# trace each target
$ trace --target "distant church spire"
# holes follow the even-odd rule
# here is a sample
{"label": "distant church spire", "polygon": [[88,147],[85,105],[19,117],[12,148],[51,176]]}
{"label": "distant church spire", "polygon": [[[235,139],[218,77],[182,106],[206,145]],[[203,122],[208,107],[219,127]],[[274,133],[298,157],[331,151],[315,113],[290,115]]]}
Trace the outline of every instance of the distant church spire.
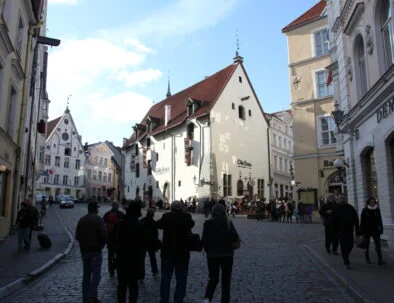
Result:
{"label": "distant church spire", "polygon": [[69,113],[70,112],[69,107],[68,107],[70,102],[70,98],[72,97],[71,93],[69,96],[68,94],[67,100],[67,104],[66,108],[65,113]]}
{"label": "distant church spire", "polygon": [[239,49],[240,45],[239,41],[238,32],[237,30],[236,37],[236,48],[235,57],[233,59],[234,63],[242,63],[243,61],[243,57],[239,55]]}
{"label": "distant church spire", "polygon": [[168,87],[166,95],[167,98],[171,96],[172,96],[170,89],[170,77],[168,74]]}

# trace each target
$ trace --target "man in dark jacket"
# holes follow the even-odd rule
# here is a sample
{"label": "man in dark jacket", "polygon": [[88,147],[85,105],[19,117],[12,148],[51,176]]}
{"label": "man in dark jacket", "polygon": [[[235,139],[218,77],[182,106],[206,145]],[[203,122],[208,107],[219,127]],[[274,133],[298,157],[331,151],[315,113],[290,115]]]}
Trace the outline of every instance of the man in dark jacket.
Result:
{"label": "man in dark jacket", "polygon": [[101,277],[102,255],[102,251],[107,241],[107,234],[104,220],[98,215],[98,211],[99,205],[95,202],[89,202],[88,207],[88,214],[82,217],[78,222],[76,230],[76,239],[79,243],[83,264],[83,277],[82,286],[83,302],[94,303],[101,302],[98,298],[97,291]]}
{"label": "man in dark jacket", "polygon": [[115,267],[115,253],[113,245],[113,231],[114,227],[118,221],[124,217],[124,213],[123,212],[119,210],[119,203],[115,201],[115,202],[112,203],[112,207],[109,211],[104,214],[103,219],[106,224],[106,225],[108,236],[107,248],[108,252],[108,271],[110,275],[110,277],[114,277]]}
{"label": "man in dark jacket", "polygon": [[209,273],[209,279],[205,295],[205,302],[211,302],[213,298],[214,292],[219,281],[219,275],[221,269],[222,275],[221,281],[222,285],[222,292],[221,303],[230,303],[230,287],[233,262],[234,247],[233,244],[237,241],[239,241],[239,236],[232,222],[228,220],[225,207],[221,204],[217,203],[213,208],[212,213],[212,218],[204,223],[202,238],[203,246],[207,256],[208,269]]}
{"label": "man in dark jacket", "polygon": [[174,295],[174,303],[182,303],[186,293],[186,288],[190,254],[187,244],[188,237],[194,225],[194,222],[190,214],[183,212],[182,206],[179,201],[174,201],[171,205],[171,212],[163,214],[162,218],[157,221],[159,229],[163,229],[163,244],[161,250],[161,277],[160,294],[161,298],[160,303],[168,303],[169,301],[171,278],[175,269],[176,283],[176,287]]}
{"label": "man in dark jacket", "polygon": [[118,280],[117,297],[119,303],[125,303],[127,290],[129,288],[129,302],[132,303],[137,302],[138,296],[138,279],[141,274],[143,265],[141,256],[144,248],[142,225],[139,223],[138,219],[141,215],[141,206],[139,202],[131,202],[126,209],[126,216],[115,225],[114,232],[114,244],[116,259],[116,267]]}
{"label": "man in dark jacket", "polygon": [[27,203],[22,201],[21,205],[21,209],[18,211],[17,216],[16,222],[18,239],[18,252],[22,252],[26,250],[28,252],[30,251],[31,247],[31,242],[29,238],[29,235],[33,220],[33,216],[31,212]]}
{"label": "man in dark jacket", "polygon": [[332,252],[335,256],[339,253],[337,252],[338,246],[338,238],[335,232],[332,220],[332,214],[334,210],[337,206],[336,201],[336,197],[333,195],[331,195],[326,197],[326,202],[321,204],[321,209],[320,207],[319,213],[322,218],[324,223],[325,233],[325,244],[326,250],[330,255],[331,251],[332,246]]}
{"label": "man in dark jacket", "polygon": [[347,197],[344,195],[342,195],[339,200],[339,204],[337,208],[334,209],[332,216],[333,224],[336,231],[338,235],[341,247],[342,256],[346,269],[350,269],[350,264],[349,255],[354,245],[354,229],[357,235],[360,235],[359,228],[359,222],[358,215],[354,207],[347,202]]}
{"label": "man in dark jacket", "polygon": [[[154,219],[154,213],[155,213],[154,209],[148,209],[146,216],[140,220],[141,226],[142,224],[145,246],[145,250],[143,251],[142,260],[143,264],[145,264],[145,259],[146,253],[147,251],[149,256],[152,272],[154,276],[158,273],[156,255],[156,251],[160,248],[158,244],[160,243],[158,237],[158,227],[157,223]],[[141,274],[140,279],[145,279],[145,267],[144,265]]]}

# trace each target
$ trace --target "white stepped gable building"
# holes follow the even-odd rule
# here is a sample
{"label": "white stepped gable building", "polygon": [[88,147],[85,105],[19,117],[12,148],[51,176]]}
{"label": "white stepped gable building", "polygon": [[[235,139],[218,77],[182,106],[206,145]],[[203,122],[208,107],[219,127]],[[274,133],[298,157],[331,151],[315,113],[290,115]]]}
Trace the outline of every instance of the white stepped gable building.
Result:
{"label": "white stepped gable building", "polygon": [[45,148],[44,163],[45,168],[36,184],[36,190],[55,196],[59,194],[68,194],[81,199],[85,194],[85,184],[84,175],[85,155],[81,140],[69,110],[68,107],[62,116],[48,122],[46,144]]}
{"label": "white stepped gable building", "polygon": [[241,57],[237,56],[232,64],[211,76],[174,95],[167,93],[166,99],[152,106],[141,122],[135,125],[133,133],[129,140],[124,140],[123,150],[125,155],[124,180],[124,197],[129,200],[139,197],[145,201],[162,199],[166,204],[179,199],[200,201],[209,198],[217,199],[228,196],[246,196],[250,199],[268,197],[269,164],[268,125],[262,108],[244,68]]}

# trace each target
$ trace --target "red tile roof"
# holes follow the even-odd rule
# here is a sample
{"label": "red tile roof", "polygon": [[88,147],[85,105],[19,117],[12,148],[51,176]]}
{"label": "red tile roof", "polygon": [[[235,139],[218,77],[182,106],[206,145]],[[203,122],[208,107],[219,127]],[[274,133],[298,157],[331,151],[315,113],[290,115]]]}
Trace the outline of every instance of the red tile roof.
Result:
{"label": "red tile roof", "polygon": [[47,125],[47,130],[46,137],[48,138],[52,132],[59,122],[62,117],[63,116],[61,116],[57,118],[48,122]]}
{"label": "red tile roof", "polygon": [[283,33],[291,30],[319,18],[323,12],[326,7],[326,0],[321,0],[320,2],[315,5],[299,17],[283,28],[282,31]]}
{"label": "red tile roof", "polygon": [[[201,81],[175,94],[152,106],[140,124],[146,125],[146,118],[149,116],[155,117],[160,119],[158,126],[154,128],[151,134],[153,135],[183,123],[187,119],[198,117],[207,114],[211,109],[239,63],[234,63]],[[186,102],[189,98],[201,101],[201,107],[192,115],[188,117]],[[165,105],[171,105],[171,119],[167,125],[167,126],[164,125]],[[135,131],[128,140],[127,139],[123,147],[124,148],[137,139],[142,139],[146,134],[146,132],[141,132],[138,138],[135,138]]]}

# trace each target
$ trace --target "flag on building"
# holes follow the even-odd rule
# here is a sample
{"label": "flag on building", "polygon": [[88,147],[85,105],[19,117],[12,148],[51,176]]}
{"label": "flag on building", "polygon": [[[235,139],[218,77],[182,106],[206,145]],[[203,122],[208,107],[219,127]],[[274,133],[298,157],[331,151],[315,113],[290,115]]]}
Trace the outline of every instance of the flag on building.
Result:
{"label": "flag on building", "polygon": [[329,86],[332,82],[333,78],[332,77],[332,71],[330,70],[327,77],[326,86]]}

